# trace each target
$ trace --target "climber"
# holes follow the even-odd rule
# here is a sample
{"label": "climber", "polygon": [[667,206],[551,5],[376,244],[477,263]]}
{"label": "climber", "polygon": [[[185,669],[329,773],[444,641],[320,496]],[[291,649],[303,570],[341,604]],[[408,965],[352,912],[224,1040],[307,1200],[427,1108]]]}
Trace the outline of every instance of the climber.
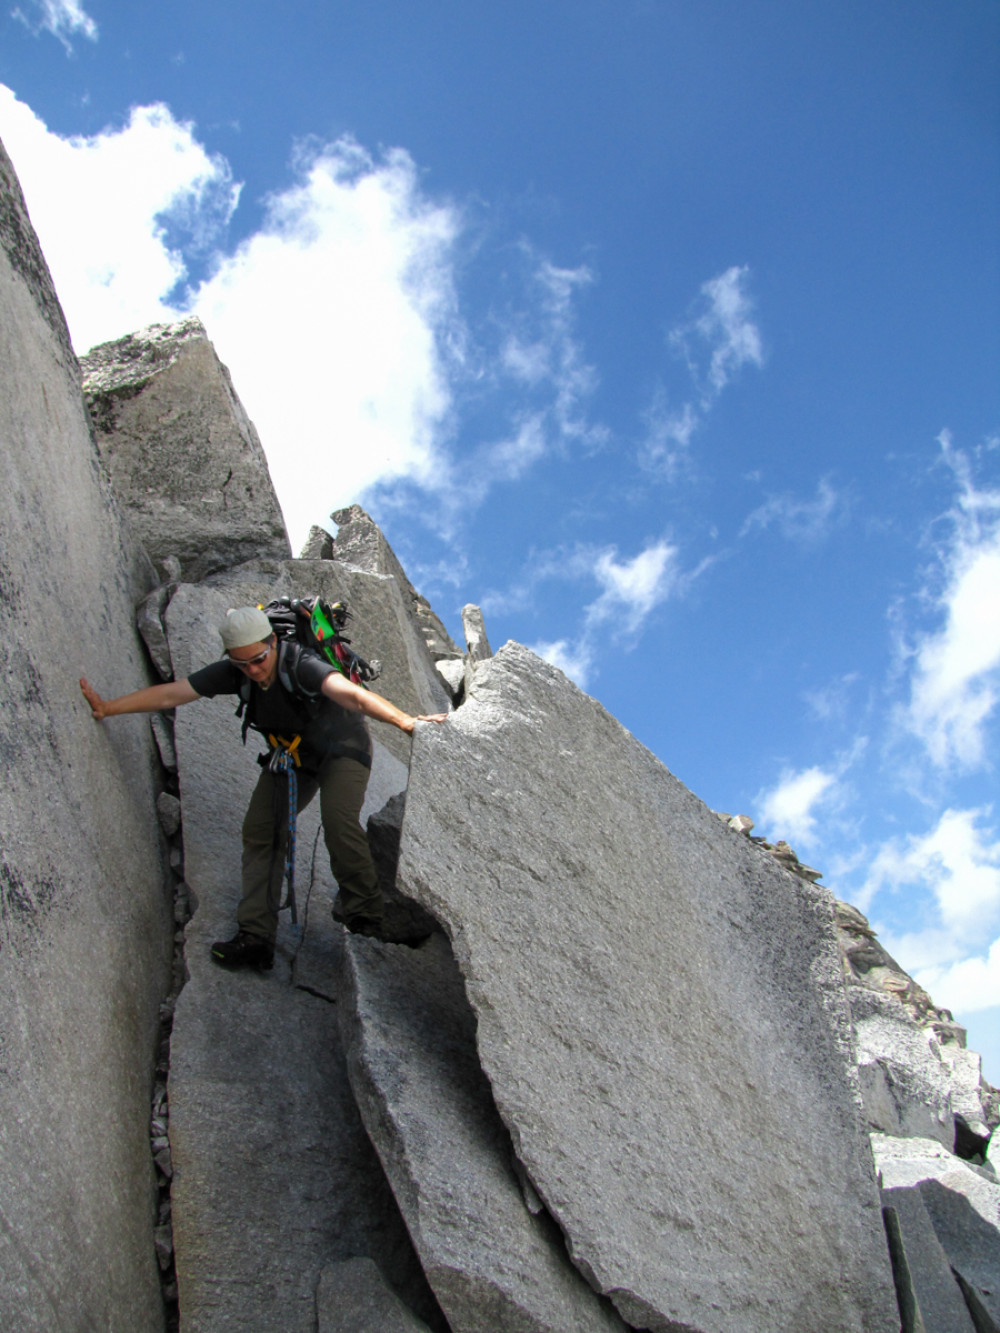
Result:
{"label": "climber", "polygon": [[[262,766],[268,764],[280,737],[296,760],[297,810],[303,809],[319,791],[323,830],[332,869],[339,885],[344,923],[355,933],[380,937],[383,925],[382,896],[366,836],[359,822],[371,765],[372,747],[365,716],[392,724],[411,734],[418,722],[445,722],[447,714],[410,716],[382,697],[364,690],[308,649],[297,655],[296,676],[306,694],[287,687],[278,661],[291,645],[278,641],[263,610],[252,606],[231,610],[219,628],[225,652],[223,658],[182,680],[151,686],[107,701],[83,678],[79,684],[96,721],[122,714],[161,711],[216,695],[239,695],[245,679],[251,682],[249,707],[254,727],[269,737],[272,752],[261,757]],[[238,931],[232,939],[213,944],[211,959],[224,967],[253,966],[263,971],[272,968],[289,818],[275,774],[264,766],[243,821],[242,895],[237,912]],[[317,702],[307,701],[310,690]]]}

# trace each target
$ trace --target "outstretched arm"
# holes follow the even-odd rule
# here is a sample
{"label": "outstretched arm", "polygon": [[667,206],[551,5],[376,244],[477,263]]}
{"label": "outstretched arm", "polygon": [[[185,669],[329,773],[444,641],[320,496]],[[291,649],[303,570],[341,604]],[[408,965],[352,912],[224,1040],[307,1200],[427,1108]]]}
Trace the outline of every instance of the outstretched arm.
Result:
{"label": "outstretched arm", "polygon": [[200,698],[187,679],[148,687],[110,700],[104,700],[86,679],[81,678],[80,687],[95,720],[101,721],[110,716],[132,713],[156,712],[192,702]]}
{"label": "outstretched arm", "polygon": [[444,722],[449,714],[410,716],[380,695],[366,691],[336,671],[324,677],[321,689],[324,695],[351,711],[358,711],[377,720],[393,724],[405,732],[412,733],[418,721]]}

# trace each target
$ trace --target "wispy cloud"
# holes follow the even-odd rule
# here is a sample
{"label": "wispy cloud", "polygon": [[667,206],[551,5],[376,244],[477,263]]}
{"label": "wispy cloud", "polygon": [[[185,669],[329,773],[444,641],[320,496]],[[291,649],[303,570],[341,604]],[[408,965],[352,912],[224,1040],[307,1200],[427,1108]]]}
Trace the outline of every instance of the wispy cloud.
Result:
{"label": "wispy cloud", "polygon": [[19,7],[12,11],[12,16],[20,21],[34,33],[47,31],[61,42],[68,55],[72,50],[71,38],[78,35],[95,42],[98,38],[98,27],[96,23],[76,0],[28,0],[32,11],[27,14]]}
{"label": "wispy cloud", "polygon": [[972,769],[986,762],[985,729],[1000,697],[1000,492],[976,487],[967,456],[953,448],[947,431],[940,438],[942,457],[958,482],[958,497],[946,518],[950,534],[938,550],[932,585],[925,589],[925,599],[933,606],[938,625],[917,638],[913,649],[910,700],[901,717],[905,727],[921,741],[935,766]]}
{"label": "wispy cloud", "polygon": [[774,524],[786,538],[805,546],[816,545],[827,536],[835,524],[844,520],[847,514],[847,505],[844,497],[837,492],[828,478],[822,478],[818,484],[816,498],[812,500],[801,500],[788,493],[772,496],[748,516],[741,529],[740,536],[745,536],[756,529],[763,531]]}
{"label": "wispy cloud", "polygon": [[532,577],[535,582],[548,578],[595,581],[600,589],[599,595],[585,606],[582,617],[582,632],[579,637],[535,644],[534,651],[563,670],[582,688],[586,687],[603,649],[607,625],[614,624],[618,651],[627,651],[641,633],[648,618],[658,607],[680,592],[692,576],[684,576],[680,569],[678,548],[670,541],[662,539],[648,545],[632,558],[620,558],[616,547],[596,548],[581,547],[548,560],[537,560]]}
{"label": "wispy cloud", "polygon": [[641,465],[669,476],[675,471],[694,434],[720,394],[747,364],[762,367],[764,360],[763,341],[753,317],[753,304],[746,290],[749,272],[748,266],[735,266],[702,284],[693,318],[671,330],[667,344],[686,364],[696,396],[674,407],[662,385],[657,388],[645,417],[647,433],[638,453]]}

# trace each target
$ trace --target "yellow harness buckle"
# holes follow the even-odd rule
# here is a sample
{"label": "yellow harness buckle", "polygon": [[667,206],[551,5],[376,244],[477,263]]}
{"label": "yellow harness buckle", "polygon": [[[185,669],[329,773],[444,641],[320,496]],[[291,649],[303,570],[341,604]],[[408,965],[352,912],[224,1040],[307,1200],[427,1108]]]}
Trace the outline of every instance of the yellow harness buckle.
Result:
{"label": "yellow harness buckle", "polygon": [[281,749],[293,760],[296,767],[301,767],[301,762],[298,749],[301,740],[301,735],[297,735],[291,740],[272,734],[268,734],[268,741],[272,748],[276,750]]}

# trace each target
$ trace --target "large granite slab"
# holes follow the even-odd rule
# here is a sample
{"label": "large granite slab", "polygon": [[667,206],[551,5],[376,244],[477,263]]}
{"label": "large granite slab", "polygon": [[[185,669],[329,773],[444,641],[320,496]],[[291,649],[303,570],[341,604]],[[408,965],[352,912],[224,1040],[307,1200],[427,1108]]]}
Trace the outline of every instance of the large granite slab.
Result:
{"label": "large granite slab", "polygon": [[624,1327],[606,1302],[595,1295],[569,1261],[559,1235],[548,1217],[533,1215],[526,1206],[515,1169],[510,1138],[496,1110],[475,1049],[475,1023],[454,958],[444,937],[437,933],[418,949],[355,938],[347,940],[340,1015],[352,1086],[367,1129],[381,1159],[430,1282],[454,1333],[566,1333],[611,1333]]}
{"label": "large granite slab", "polygon": [[173,923],[170,881],[155,812],[160,772],[148,727],[140,717],[97,726],[78,689],[81,674],[109,695],[140,687],[152,678],[134,624],[134,605],[155,583],[154,572],[122,516],[93,443],[75,360],[62,312],[9,159],[0,149],[0,673],[0,1328],[25,1333],[87,1328],[117,1333],[155,1333],[164,1323],[153,1237],[156,1197],[148,1131],[160,1002],[169,986]]}
{"label": "large granite slab", "polygon": [[586,1276],[637,1327],[722,1333],[794,1329],[897,1330],[898,1315],[870,1152],[863,1136],[843,980],[829,893],[786,872],[722,823],[609,715],[557,671],[517,644],[509,644],[476,670],[471,696],[446,726],[421,729],[415,738],[400,857],[399,885],[447,925],[477,1019],[479,1055],[517,1153]]}

